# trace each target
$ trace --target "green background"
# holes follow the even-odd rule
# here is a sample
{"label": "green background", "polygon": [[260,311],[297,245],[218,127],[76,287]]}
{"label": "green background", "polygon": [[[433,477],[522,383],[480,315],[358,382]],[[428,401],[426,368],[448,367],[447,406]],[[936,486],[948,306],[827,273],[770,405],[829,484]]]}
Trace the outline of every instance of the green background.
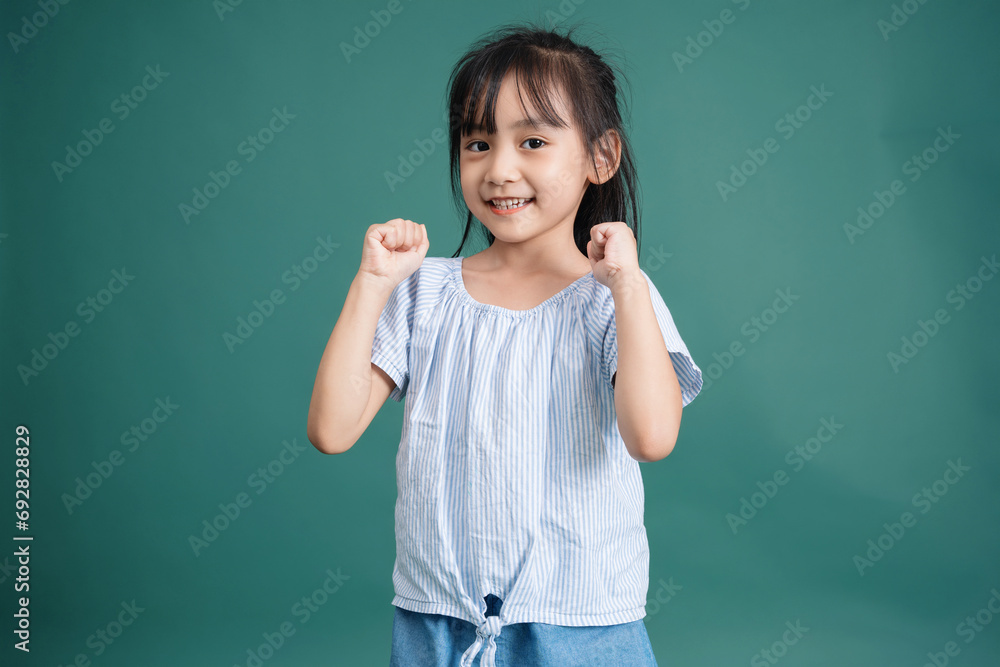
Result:
{"label": "green background", "polygon": [[[379,665],[388,663],[392,616],[394,465],[404,407],[390,400],[349,453],[326,457],[307,443],[305,425],[317,365],[358,265],[366,227],[401,216],[427,225],[431,257],[454,255],[462,231],[449,199],[446,148],[440,145],[394,190],[384,176],[444,122],[446,78],[454,62],[481,33],[513,19],[585,26],[587,43],[622,57],[631,92],[631,131],[643,197],[640,264],[662,293],[695,360],[712,381],[686,410],[675,453],[643,467],[651,558],[646,626],[660,665],[771,665],[759,652],[776,643],[781,665],[922,665],[954,641],[950,664],[968,667],[1000,664],[1000,622],[986,606],[1000,581],[997,327],[1000,280],[988,280],[960,309],[946,298],[998,251],[998,6],[992,2],[907,1],[907,21],[889,33],[878,27],[894,13],[892,2],[555,2],[409,2],[349,63],[341,49],[387,2],[243,2],[220,15],[210,0],[165,3],[69,2],[15,50],[7,36],[2,49],[0,266],[2,270],[3,541],[1,559],[3,665],[68,665],[81,653],[98,665],[246,665],[247,653],[287,621],[296,630],[265,665]],[[14,650],[14,431],[18,423],[31,431],[31,656]],[[277,288],[286,298],[250,337],[230,350],[223,337]],[[253,502],[197,555],[188,540],[242,492]],[[242,169],[188,224],[178,209],[233,159]],[[780,149],[724,199],[716,185],[773,136]],[[52,166],[104,119],[115,128],[60,181]],[[79,333],[27,383],[17,370],[71,321]],[[907,188],[868,229],[850,239],[845,230],[897,178]],[[940,308],[948,318],[907,363],[893,367],[888,358]],[[63,499],[117,449],[124,461],[70,513]],[[124,120],[110,106],[158,65],[168,74]],[[268,125],[275,107],[295,116],[249,163],[238,145]],[[844,426],[798,471],[785,456],[815,436],[824,417]],[[726,519],[780,470],[789,477],[744,526]],[[904,165],[950,127],[959,137],[913,182]],[[318,237],[340,245],[295,289],[281,277],[313,252]],[[178,406],[133,452],[120,439],[168,398]],[[877,561],[860,570],[856,562],[905,511],[916,519]],[[90,322],[77,305],[101,293],[122,266],[135,277]],[[789,138],[775,124],[807,102],[813,85],[832,94]],[[111,645],[87,640],[132,601],[143,610]],[[341,575],[341,586],[304,621],[293,605],[322,587],[328,571]],[[3,33],[20,32],[38,2],[8,1],[0,9]],[[969,469],[932,505],[913,502],[958,460]],[[262,488],[249,477],[278,458],[286,442],[304,448]],[[778,289],[799,297],[776,321],[767,312]],[[674,56],[701,34],[702,52],[679,68]],[[959,626],[984,608],[992,621],[970,635]],[[786,621],[809,629],[782,652]],[[752,317],[772,322],[751,341]],[[729,361],[724,354],[736,341],[745,352]]]}

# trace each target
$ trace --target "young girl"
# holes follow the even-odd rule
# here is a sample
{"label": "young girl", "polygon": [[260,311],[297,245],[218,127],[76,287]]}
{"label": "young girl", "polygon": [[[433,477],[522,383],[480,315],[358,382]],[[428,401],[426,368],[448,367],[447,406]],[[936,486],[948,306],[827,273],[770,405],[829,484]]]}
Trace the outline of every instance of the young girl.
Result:
{"label": "young girl", "polygon": [[[308,439],[323,453],[343,453],[358,440],[388,396],[406,403],[397,458],[396,547],[391,665],[656,665],[644,624],[649,554],[643,519],[644,492],[638,463],[660,460],[674,448],[683,409],[701,390],[702,377],[655,286],[638,264],[638,219],[633,162],[619,107],[614,73],[599,55],[565,36],[530,26],[508,26],[474,46],[457,64],[449,82],[451,176],[457,202],[459,186],[467,215],[463,242],[453,257],[425,257],[429,243],[424,225],[399,218],[367,228],[360,265],[319,366],[308,417]],[[459,256],[475,217],[485,229],[488,248],[467,258]]]}

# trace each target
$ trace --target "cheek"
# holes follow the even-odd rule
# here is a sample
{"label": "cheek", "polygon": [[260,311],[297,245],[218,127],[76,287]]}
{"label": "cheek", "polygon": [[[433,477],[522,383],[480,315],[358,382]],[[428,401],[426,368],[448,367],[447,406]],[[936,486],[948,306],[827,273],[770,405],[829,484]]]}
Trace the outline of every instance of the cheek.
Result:
{"label": "cheek", "polygon": [[460,173],[460,186],[462,190],[463,194],[467,196],[471,194],[473,190],[472,182],[467,172],[464,171]]}
{"label": "cheek", "polygon": [[572,176],[562,165],[555,163],[539,165],[535,177],[537,182],[536,190],[538,198],[544,201],[561,199],[566,195],[572,180]]}
{"label": "cheek", "polygon": [[463,164],[460,163],[460,182],[463,189],[467,191],[477,188],[477,171],[474,166]]}

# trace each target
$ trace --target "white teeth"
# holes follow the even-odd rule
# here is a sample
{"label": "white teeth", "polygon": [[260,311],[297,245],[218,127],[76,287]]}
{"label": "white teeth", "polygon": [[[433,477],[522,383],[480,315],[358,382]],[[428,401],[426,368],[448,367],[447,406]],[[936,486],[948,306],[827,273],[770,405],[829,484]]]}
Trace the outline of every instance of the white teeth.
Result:
{"label": "white teeth", "polygon": [[498,209],[506,209],[515,208],[522,205],[522,204],[531,198],[522,198],[518,199],[490,200]]}

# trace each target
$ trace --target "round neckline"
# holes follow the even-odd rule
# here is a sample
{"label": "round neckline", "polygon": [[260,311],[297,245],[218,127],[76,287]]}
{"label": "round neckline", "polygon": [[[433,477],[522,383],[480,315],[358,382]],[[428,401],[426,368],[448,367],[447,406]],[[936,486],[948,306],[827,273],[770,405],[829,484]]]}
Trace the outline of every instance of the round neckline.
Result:
{"label": "round neckline", "polygon": [[465,257],[458,257],[455,263],[453,273],[458,291],[464,300],[478,309],[514,317],[521,317],[530,315],[545,309],[557,302],[562,300],[581,285],[586,279],[594,277],[593,271],[588,272],[560,291],[539,304],[529,309],[514,310],[495,305],[479,302],[467,291],[462,273],[462,268]]}

